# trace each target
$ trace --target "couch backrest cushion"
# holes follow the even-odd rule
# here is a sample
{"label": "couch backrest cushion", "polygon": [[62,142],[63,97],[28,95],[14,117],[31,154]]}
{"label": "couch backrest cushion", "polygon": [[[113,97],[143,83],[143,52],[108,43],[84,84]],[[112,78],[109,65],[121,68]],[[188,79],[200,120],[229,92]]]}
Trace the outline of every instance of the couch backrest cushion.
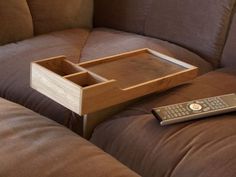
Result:
{"label": "couch backrest cushion", "polygon": [[144,30],[144,25],[146,16],[152,0],[99,0],[94,0],[94,26],[99,27],[108,27],[135,33],[143,34]]}
{"label": "couch backrest cushion", "polygon": [[218,65],[225,41],[231,14],[235,0],[203,0],[199,1],[193,0],[141,0],[137,1],[133,0],[95,0],[95,26],[111,27],[112,28],[139,33],[165,40],[182,46],[196,53],[210,62],[215,65]]}
{"label": "couch backrest cushion", "polygon": [[235,14],[232,20],[232,21],[228,36],[223,53],[222,58],[222,66],[227,66],[236,68],[236,7],[235,10]]}
{"label": "couch backrest cushion", "polygon": [[36,35],[50,32],[55,31],[62,30],[70,28],[82,27],[85,28],[91,28],[92,26],[93,8],[93,0],[27,0],[28,2],[33,19],[34,25],[34,31]]}
{"label": "couch backrest cushion", "polygon": [[230,19],[235,2],[235,0],[203,0],[199,1],[193,0],[158,0],[153,2],[151,9],[146,22],[145,31],[146,34],[152,36],[178,44],[191,50],[195,52],[216,66],[219,62],[222,52],[226,37],[227,32],[229,25]]}
{"label": "couch backrest cushion", "polygon": [[0,45],[6,44],[12,42],[14,42],[28,38],[33,36],[33,28],[32,19],[26,0],[0,0]]}

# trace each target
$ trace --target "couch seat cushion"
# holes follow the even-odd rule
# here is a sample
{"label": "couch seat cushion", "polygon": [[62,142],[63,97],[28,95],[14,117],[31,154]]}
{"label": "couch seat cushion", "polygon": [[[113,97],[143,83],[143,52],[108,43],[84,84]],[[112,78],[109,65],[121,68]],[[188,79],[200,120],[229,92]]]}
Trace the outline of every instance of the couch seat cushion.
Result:
{"label": "couch seat cushion", "polygon": [[85,140],[60,125],[37,114],[23,107],[0,98],[0,142],[1,140],[0,153],[1,158],[0,161],[0,176],[9,177],[67,177],[65,176],[76,177],[80,176],[83,177],[122,177],[139,177],[136,174],[104,152]]}
{"label": "couch seat cushion", "polygon": [[91,141],[143,176],[150,176],[161,177],[165,176],[178,177],[188,176],[195,177],[201,177],[210,176],[219,177],[224,176],[231,177],[235,176],[236,172],[235,166],[236,162],[236,113],[232,113],[205,119],[182,123],[170,126],[161,127],[158,122],[150,112],[153,107],[181,102],[201,98],[236,92],[236,73],[235,69],[221,69],[202,76],[196,79],[190,84],[176,88],[161,94],[155,94],[128,108],[108,121],[103,123],[96,128],[93,134]]}
{"label": "couch seat cushion", "polygon": [[33,36],[33,24],[32,19],[27,2],[26,0],[6,0],[8,1],[1,0],[0,3],[0,27],[1,25],[0,34],[0,45],[1,45],[12,42],[16,42],[16,41],[25,39]]}
{"label": "couch seat cushion", "polygon": [[150,48],[170,56],[190,63],[199,67],[200,69],[200,74],[202,74],[212,70],[212,66],[207,62],[200,57],[193,53],[183,48],[165,41],[159,40],[157,39],[134,34],[110,29],[106,28],[95,28],[91,33],[85,46],[82,52],[81,61],[84,61],[96,58],[117,54],[125,52],[142,48]]}
{"label": "couch seat cushion", "polygon": [[30,88],[30,63],[33,61],[59,55],[65,55],[73,62],[79,62],[80,55],[81,49],[85,42],[90,31],[79,29],[73,29],[49,34],[40,36],[17,43],[7,45],[0,47],[0,96],[20,104],[54,120],[62,124],[69,126],[70,119],[77,120],[71,112],[53,101],[42,95]]}

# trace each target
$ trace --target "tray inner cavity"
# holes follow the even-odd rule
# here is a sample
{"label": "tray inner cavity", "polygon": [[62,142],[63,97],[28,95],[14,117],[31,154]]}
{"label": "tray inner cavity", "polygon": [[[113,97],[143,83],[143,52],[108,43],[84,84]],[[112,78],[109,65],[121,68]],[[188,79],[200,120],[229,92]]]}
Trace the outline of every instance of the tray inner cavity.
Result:
{"label": "tray inner cavity", "polygon": [[82,73],[78,73],[78,74],[67,77],[65,78],[67,79],[82,87],[86,87],[94,85],[105,82],[106,81],[104,81],[97,77],[88,73],[89,72],[84,72]]}
{"label": "tray inner cavity", "polygon": [[84,68],[101,76],[108,79],[113,79],[117,80],[119,87],[123,89],[129,87],[156,79],[185,70],[186,68],[182,66],[172,62],[166,60],[146,52],[147,53],[143,53],[135,54],[114,60],[108,60],[107,62],[103,62],[87,65],[89,66],[83,66]]}
{"label": "tray inner cavity", "polygon": [[62,58],[60,59],[55,59],[43,61],[39,63],[38,64],[57,74],[61,76],[64,76],[73,74],[77,73],[82,72],[80,68],[77,67],[77,66]]}

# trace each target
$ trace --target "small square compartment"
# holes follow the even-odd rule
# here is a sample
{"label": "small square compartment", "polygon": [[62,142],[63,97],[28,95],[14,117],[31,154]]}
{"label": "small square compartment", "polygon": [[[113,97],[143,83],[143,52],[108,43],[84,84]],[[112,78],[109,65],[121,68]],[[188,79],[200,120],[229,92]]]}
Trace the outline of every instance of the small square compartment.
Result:
{"label": "small square compartment", "polygon": [[71,81],[76,84],[84,88],[87,87],[99,84],[105,82],[105,81],[87,72],[82,72],[80,73],[66,77],[66,79]]}
{"label": "small square compartment", "polygon": [[74,64],[64,59],[67,59],[64,57],[56,57],[58,58],[53,58],[39,62],[38,63],[38,64],[47,69],[61,76],[64,76],[74,74],[80,72],[82,72],[82,70]]}

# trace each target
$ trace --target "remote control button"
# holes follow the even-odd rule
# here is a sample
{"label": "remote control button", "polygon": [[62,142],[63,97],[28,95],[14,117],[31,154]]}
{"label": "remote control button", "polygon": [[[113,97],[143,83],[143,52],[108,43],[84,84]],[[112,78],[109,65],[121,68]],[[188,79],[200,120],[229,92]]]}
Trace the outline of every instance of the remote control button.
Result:
{"label": "remote control button", "polygon": [[191,104],[189,105],[191,106],[189,106],[191,110],[196,111],[200,111],[202,108],[203,107],[199,104],[195,103]]}
{"label": "remote control button", "polygon": [[206,108],[202,111],[206,112],[211,110],[211,108],[209,107]]}
{"label": "remote control button", "polygon": [[197,100],[196,103],[199,104],[204,104],[204,102],[200,100]]}

